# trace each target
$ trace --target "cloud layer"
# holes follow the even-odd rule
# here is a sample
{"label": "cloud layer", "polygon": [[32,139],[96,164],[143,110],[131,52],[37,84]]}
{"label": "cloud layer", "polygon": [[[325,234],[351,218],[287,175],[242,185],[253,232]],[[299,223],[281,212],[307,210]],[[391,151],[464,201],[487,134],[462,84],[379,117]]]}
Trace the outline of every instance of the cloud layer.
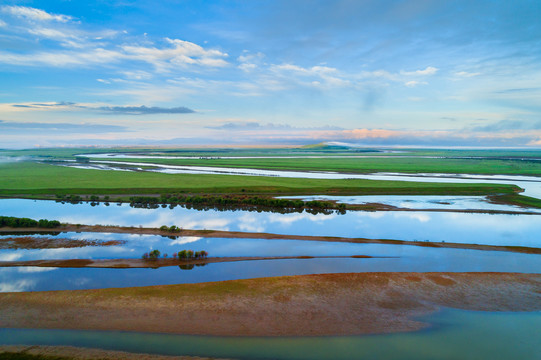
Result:
{"label": "cloud layer", "polygon": [[161,3],[144,0],[133,2],[44,2],[0,6],[0,119],[0,142],[12,146],[32,146],[41,142],[38,132],[48,145],[78,143],[187,143],[306,143],[324,141],[354,141],[365,144],[399,145],[403,144],[499,146],[540,146],[541,105],[541,5],[532,1],[506,2],[457,0],[452,2],[315,0],[311,2],[278,0],[270,2],[217,2],[204,6],[196,2]]}

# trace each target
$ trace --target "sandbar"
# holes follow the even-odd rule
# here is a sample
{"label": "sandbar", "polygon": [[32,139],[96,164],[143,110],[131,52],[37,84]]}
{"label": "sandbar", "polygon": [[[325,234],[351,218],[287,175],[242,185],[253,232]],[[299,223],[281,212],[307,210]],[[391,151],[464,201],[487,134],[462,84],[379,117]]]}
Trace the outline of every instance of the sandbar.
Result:
{"label": "sandbar", "polygon": [[105,330],[224,336],[314,336],[388,333],[419,330],[431,325],[418,320],[418,316],[431,313],[442,307],[481,311],[541,311],[541,275],[512,273],[362,273],[305,275],[191,284],[106,289],[12,293],[0,293],[0,328],[27,328]]}

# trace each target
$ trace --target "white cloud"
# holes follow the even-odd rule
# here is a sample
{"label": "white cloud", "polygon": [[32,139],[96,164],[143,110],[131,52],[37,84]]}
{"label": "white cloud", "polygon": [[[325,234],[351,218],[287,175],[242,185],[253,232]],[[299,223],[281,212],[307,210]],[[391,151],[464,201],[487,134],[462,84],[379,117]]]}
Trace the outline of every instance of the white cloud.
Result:
{"label": "white cloud", "polygon": [[435,67],[429,66],[422,70],[411,71],[411,72],[403,71],[399,72],[403,75],[408,76],[427,76],[436,74],[439,69]]}
{"label": "white cloud", "polygon": [[196,242],[202,239],[202,237],[186,236],[182,237],[180,237],[170,242],[170,245],[181,245]]}
{"label": "white cloud", "polygon": [[456,72],[455,75],[461,77],[470,78],[468,77],[473,77],[481,75],[481,73],[479,72],[473,72],[459,71],[461,72]]}
{"label": "white cloud", "polygon": [[47,65],[56,67],[80,65],[78,66],[101,65],[117,62],[126,57],[123,54],[116,51],[108,50],[102,48],[98,48],[83,52],[66,51],[56,52],[44,52],[32,54],[31,56],[24,54],[0,53],[0,63],[4,63],[22,66],[36,66]]}
{"label": "white cloud", "polygon": [[282,64],[280,65],[272,65],[271,70],[278,72],[286,71],[293,72],[304,75],[312,75],[320,76],[325,75],[331,73],[336,73],[337,69],[329,67],[323,66],[314,66],[310,68],[305,68],[292,64]]}
{"label": "white cloud", "polygon": [[[31,55],[0,52],[0,63],[4,63],[22,66],[39,66],[46,65],[58,67],[67,66],[86,66],[105,65],[128,60],[136,60],[145,62],[155,66],[157,70],[163,72],[173,70],[176,66],[195,65],[210,67],[222,67],[229,64],[221,58],[227,57],[227,54],[214,50],[206,50],[196,44],[179,40],[174,40],[172,48],[162,48],[126,45],[122,46],[120,50],[116,49],[108,49],[101,47],[93,48],[89,47],[82,51],[75,51],[67,50],[35,53]],[[142,71],[137,76],[141,79],[148,76],[142,74],[150,74]],[[135,71],[129,75],[136,75]]]}
{"label": "white cloud", "polygon": [[[19,52],[0,51],[0,63],[21,66],[85,67],[94,66],[106,67],[112,64],[123,63],[130,61],[140,61],[150,64],[159,72],[170,72],[179,67],[196,66],[215,68],[230,65],[225,59],[229,55],[219,50],[206,48],[194,43],[178,39],[164,38],[155,44],[146,36],[142,39],[137,40],[125,33],[104,28],[100,31],[87,31],[77,22],[73,22],[71,16],[51,14],[39,9],[19,6],[2,6],[0,11],[25,20],[16,26],[7,27],[8,31],[16,35],[17,43],[26,39],[28,43],[33,45],[27,49],[43,49],[35,44],[37,40],[45,39],[57,42],[60,47],[52,48],[45,50],[30,50],[23,53]],[[152,76],[146,71],[124,71],[124,77],[133,80],[143,80],[148,79]],[[2,20],[0,26],[7,26]]]}
{"label": "white cloud", "polygon": [[360,79],[361,78],[383,78],[392,80],[396,78],[396,76],[384,70],[376,70],[374,71],[364,71],[359,74]]}
{"label": "white cloud", "polygon": [[4,282],[0,283],[0,292],[18,292],[29,291],[35,286],[36,282],[35,280],[20,280],[16,281]]}
{"label": "white cloud", "polygon": [[4,27],[7,26],[7,23],[1,20],[0,21],[0,27]]}
{"label": "white cloud", "polygon": [[257,68],[257,65],[252,63],[243,63],[238,66],[239,69],[246,72],[251,71]]}
{"label": "white cloud", "polygon": [[[346,75],[341,73],[335,68],[324,66],[315,66],[306,68],[293,64],[281,64],[279,65],[272,65],[268,68],[274,75],[278,75],[284,82],[293,81],[300,85],[310,86],[320,88],[350,87],[352,83]],[[312,77],[309,82],[304,79]]]}
{"label": "white cloud", "polygon": [[36,35],[47,38],[56,40],[59,39],[63,40],[64,39],[73,37],[73,35],[65,32],[54,29],[48,28],[37,28],[35,29],[29,29],[29,32],[34,35]]}
{"label": "white cloud", "polygon": [[411,81],[407,81],[404,85],[408,87],[415,87],[419,85],[425,85],[429,83],[422,81],[417,81],[413,80]]}
{"label": "white cloud", "polygon": [[246,63],[251,63],[256,62],[260,60],[265,56],[264,54],[260,52],[253,54],[247,53],[246,50],[244,55],[240,55],[237,59],[239,62]]}
{"label": "white cloud", "polygon": [[228,57],[228,54],[212,49],[208,50],[196,44],[183,40],[166,38],[165,40],[174,47],[163,48],[127,45],[121,47],[124,56],[130,59],[139,60],[152,64],[161,71],[165,71],[179,65],[198,65],[212,67],[221,67],[229,65],[223,58]]}
{"label": "white cloud", "polygon": [[148,72],[140,70],[136,70],[134,71],[125,71],[119,72],[126,78],[130,80],[148,80],[148,79],[152,78],[152,74]]}
{"label": "white cloud", "polygon": [[60,22],[65,23],[73,19],[71,16],[54,14],[51,14],[39,9],[29,7],[19,6],[2,6],[1,11],[8,14],[18,17],[20,17],[35,21],[56,21]]}
{"label": "white cloud", "polygon": [[264,57],[264,54],[260,52],[254,54],[250,54],[246,50],[245,53],[237,58],[237,61],[241,63],[238,66],[239,69],[245,72],[250,72],[256,69],[260,65],[261,61]]}

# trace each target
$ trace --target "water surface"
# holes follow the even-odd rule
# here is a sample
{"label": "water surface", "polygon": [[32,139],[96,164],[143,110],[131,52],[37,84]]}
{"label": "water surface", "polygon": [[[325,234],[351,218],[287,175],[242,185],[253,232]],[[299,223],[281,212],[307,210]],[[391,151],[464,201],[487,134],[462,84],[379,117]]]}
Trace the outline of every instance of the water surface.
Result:
{"label": "water surface", "polygon": [[306,212],[285,214],[239,210],[234,211],[202,210],[186,209],[181,207],[149,209],[131,207],[127,204],[107,206],[103,203],[93,206],[87,203],[75,205],[58,203],[53,201],[43,201],[16,199],[2,199],[0,203],[0,215],[26,217],[37,219],[45,218],[73,224],[107,225],[155,227],[175,225],[187,229],[205,229],[250,232],[267,232],[280,234],[299,235],[358,237],[377,239],[394,239],[412,241],[452,242],[495,245],[507,245],[541,247],[541,221],[538,215],[475,214],[467,213],[379,211],[372,212],[360,211],[349,211],[343,215],[335,213],[328,215],[322,214],[314,215]]}
{"label": "water surface", "polygon": [[69,345],[83,347],[96,347],[104,349],[170,355],[186,355],[225,358],[263,360],[271,359],[288,360],[366,359],[409,360],[468,359],[497,359],[501,360],[536,359],[539,354],[539,330],[541,326],[541,312],[513,313],[479,312],[450,309],[446,309],[421,319],[434,325],[424,331],[383,335],[327,337],[286,337],[266,338],[190,336],[140,333],[60,330],[0,329],[0,344]]}
{"label": "water surface", "polygon": [[55,268],[33,267],[22,267],[0,268],[0,292],[86,289],[177,284],[277,276],[328,273],[397,271],[404,272],[512,272],[541,273],[541,263],[538,255],[505,252],[436,248],[397,245],[338,243],[292,240],[234,239],[217,239],[186,237],[171,239],[150,235],[100,234],[83,233],[79,234],[66,233],[57,236],[84,239],[124,239],[128,242],[120,246],[33,250],[0,250],[0,260],[7,261],[43,259],[80,259],[138,258],[145,252],[156,249],[169,253],[183,249],[207,250],[211,256],[334,256],[368,255],[378,257],[370,259],[347,258],[271,260],[208,264],[204,266],[195,266],[189,270],[175,266],[152,269]]}
{"label": "water surface", "polygon": [[347,195],[343,196],[335,195],[320,195],[306,196],[301,195],[299,196],[283,196],[278,198],[293,199],[300,199],[304,201],[320,200],[327,201],[335,201],[338,203],[353,204],[379,203],[400,208],[423,210],[430,209],[457,210],[489,210],[502,211],[525,212],[536,212],[541,213],[541,209],[531,208],[525,208],[520,206],[490,203],[486,196],[456,196],[434,195],[367,195],[351,196]]}

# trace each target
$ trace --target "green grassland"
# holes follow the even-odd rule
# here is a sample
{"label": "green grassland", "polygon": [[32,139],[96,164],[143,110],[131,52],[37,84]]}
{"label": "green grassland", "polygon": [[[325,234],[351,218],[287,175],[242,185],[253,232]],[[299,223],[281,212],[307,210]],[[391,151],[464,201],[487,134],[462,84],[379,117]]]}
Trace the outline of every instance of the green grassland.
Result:
{"label": "green grassland", "polygon": [[518,188],[511,185],[477,184],[458,184],[363,180],[359,179],[333,180],[225,175],[175,174],[166,174],[146,172],[126,172],[79,169],[31,162],[0,163],[0,196],[19,196],[71,194],[156,194],[177,192],[182,193],[294,194],[415,194],[436,195],[440,194],[459,195],[515,194]]}
{"label": "green grassland", "polygon": [[135,162],[142,162],[171,165],[182,165],[261,169],[315,171],[329,171],[351,173],[393,172],[408,173],[451,173],[484,174],[504,174],[541,176],[541,161],[528,161],[512,159],[473,159],[400,157],[382,158],[377,158],[279,158],[265,159],[132,159],[122,159],[118,161]]}

